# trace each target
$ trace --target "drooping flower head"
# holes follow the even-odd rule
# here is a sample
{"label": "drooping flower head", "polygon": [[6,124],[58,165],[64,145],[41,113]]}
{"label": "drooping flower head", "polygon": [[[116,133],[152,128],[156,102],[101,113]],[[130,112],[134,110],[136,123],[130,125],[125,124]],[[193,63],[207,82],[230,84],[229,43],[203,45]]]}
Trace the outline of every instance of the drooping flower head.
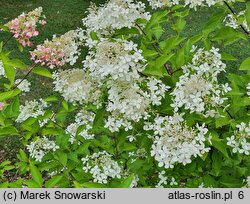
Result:
{"label": "drooping flower head", "polygon": [[34,10],[27,13],[23,13],[19,16],[13,20],[12,20],[5,25],[10,29],[10,31],[13,35],[13,37],[17,39],[20,44],[25,47],[26,46],[31,46],[32,44],[33,43],[29,40],[33,37],[37,36],[39,33],[37,30],[37,25],[39,24],[44,25],[46,24],[45,17],[42,13],[43,10],[42,7],[39,7]]}
{"label": "drooping flower head", "polygon": [[79,48],[80,43],[79,39],[78,32],[77,30],[72,30],[58,37],[53,35],[53,38],[50,42],[48,39],[44,41],[44,43],[40,45],[38,45],[34,51],[30,52],[31,56],[31,58],[35,63],[40,64],[43,66],[47,66],[52,69],[56,67],[60,67],[64,65],[66,63],[70,63],[70,66],[71,65],[75,64],[78,57],[80,53],[79,52]]}

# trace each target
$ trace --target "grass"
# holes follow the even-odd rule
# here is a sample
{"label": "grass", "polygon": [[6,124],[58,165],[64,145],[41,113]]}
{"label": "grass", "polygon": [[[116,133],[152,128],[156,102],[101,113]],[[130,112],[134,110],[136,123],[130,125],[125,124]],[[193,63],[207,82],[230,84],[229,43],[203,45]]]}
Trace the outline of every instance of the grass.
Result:
{"label": "grass", "polygon": [[[82,27],[82,18],[86,15],[85,12],[89,5],[91,0],[13,0],[0,0],[0,23],[3,24],[18,16],[21,13],[30,11],[40,6],[44,7],[44,13],[47,18],[47,24],[40,32],[39,36],[34,39],[35,44],[41,44],[46,38],[51,39],[54,34],[60,35],[70,30],[75,29],[78,27]],[[215,11],[211,8],[200,8],[196,12],[192,11],[190,16],[187,17],[187,25],[185,29],[185,36],[191,36],[201,31],[204,24]],[[32,84],[32,94],[28,94],[22,98],[24,100],[38,98],[50,95],[52,91],[52,85],[51,80],[31,75],[28,79]],[[250,43],[242,42],[238,42],[225,49],[225,51],[240,59],[237,61],[228,62],[228,72],[234,72],[238,68],[240,61],[250,55]],[[0,154],[5,156],[0,157],[0,161],[8,158],[12,160],[20,146],[20,140],[16,137],[0,138]],[[27,65],[32,63],[29,59],[29,49],[21,53],[17,51],[14,39],[12,39],[7,44],[6,48],[13,51],[11,56],[13,57],[22,59]],[[8,34],[0,32],[0,41],[3,41],[9,37]],[[91,1],[97,4],[104,3],[106,0],[93,0]],[[12,152],[8,150],[12,148]],[[244,49],[241,48],[244,44]],[[24,73],[20,73],[21,76]]]}

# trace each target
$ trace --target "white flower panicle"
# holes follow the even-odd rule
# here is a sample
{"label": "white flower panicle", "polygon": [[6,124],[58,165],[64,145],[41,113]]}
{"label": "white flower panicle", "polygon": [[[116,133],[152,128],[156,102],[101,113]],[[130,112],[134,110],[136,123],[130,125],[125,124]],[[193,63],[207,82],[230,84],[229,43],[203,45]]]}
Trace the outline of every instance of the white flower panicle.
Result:
{"label": "white flower panicle", "polygon": [[[165,6],[172,6],[180,4],[184,4],[186,6],[190,6],[188,7],[192,8],[196,9],[196,7],[201,6],[207,6],[209,7],[214,5],[218,3],[223,3],[223,0],[148,0],[148,1],[150,5],[153,9],[161,8]],[[229,0],[229,2],[233,2],[236,0]]]}
{"label": "white flower panicle", "polygon": [[56,67],[60,67],[64,65],[65,63],[69,63],[70,65],[74,65],[80,54],[79,47],[81,43],[79,39],[79,30],[72,30],[65,33],[65,34],[58,37],[55,34],[50,42],[48,39],[44,41],[44,43],[40,45],[38,45],[34,51],[30,52],[31,56],[31,59],[36,63],[50,67],[52,69]]}
{"label": "white flower panicle", "polygon": [[204,51],[203,49],[199,49],[195,54],[192,59],[192,63],[182,67],[184,74],[180,77],[178,82],[176,83],[176,87],[171,94],[173,102],[171,105],[176,113],[182,107],[188,110],[192,113],[200,114],[206,117],[215,117],[219,116],[217,108],[223,105],[227,98],[223,96],[232,89],[227,84],[219,84],[217,79],[217,75],[221,72],[225,70],[226,65],[221,61],[221,56],[218,52],[218,49],[213,48],[209,51]]}
{"label": "white flower panicle", "polygon": [[36,118],[39,116],[43,116],[45,113],[45,109],[48,108],[48,104],[42,99],[38,99],[40,100],[27,101],[26,100],[25,105],[20,105],[20,113],[17,119],[16,118],[16,122],[20,123],[31,117]]}
{"label": "white flower panicle", "polygon": [[143,52],[137,48],[137,45],[130,41],[122,40],[111,41],[107,39],[103,39],[96,45],[95,49],[91,50],[86,58],[83,63],[85,68],[90,70],[92,76],[97,78],[104,79],[110,77],[114,80],[120,79],[121,80],[125,80],[129,81],[135,78],[139,78],[140,77],[139,73],[145,69],[145,60],[141,54]]}
{"label": "white flower panicle", "polygon": [[165,97],[165,93],[169,88],[160,80],[155,79],[154,77],[150,77],[149,79],[145,80],[147,82],[147,86],[148,90],[143,90],[137,82],[143,82],[143,78],[142,80],[131,82],[133,81],[108,81],[107,85],[109,89],[108,92],[108,102],[106,108],[107,111],[111,113],[111,114],[107,120],[105,126],[107,128],[112,132],[116,132],[122,127],[124,127],[126,131],[132,128],[131,122],[137,122],[141,119],[148,119],[151,105],[161,105],[161,100]]}
{"label": "white flower panicle", "polygon": [[249,176],[245,179],[246,185],[245,186],[246,188],[250,188],[250,176]]}
{"label": "white flower panicle", "polygon": [[19,79],[15,80],[15,82],[16,85],[19,84],[17,87],[18,88],[23,92],[27,92],[26,93],[30,91],[30,88],[31,84],[27,79],[21,80],[23,79]]}
{"label": "white flower panicle", "polygon": [[124,27],[130,28],[134,26],[137,19],[144,19],[149,20],[151,16],[148,12],[144,12],[146,7],[145,4],[139,1],[127,0],[109,0],[107,3],[99,7],[92,3],[88,10],[88,15],[83,19],[83,23],[86,28],[88,33],[93,31],[99,34],[104,34],[104,35],[113,33],[116,29],[120,29]]}
{"label": "white flower panicle", "polygon": [[174,114],[176,115],[172,116],[161,117],[159,116],[155,118],[154,123],[146,122],[143,130],[152,130],[154,135],[153,141],[154,140],[152,147],[151,154],[155,159],[158,163],[159,167],[173,168],[176,163],[180,163],[184,165],[191,163],[191,159],[194,155],[194,157],[201,156],[210,150],[205,146],[206,136],[208,129],[204,127],[204,123],[202,126],[196,124],[196,127],[188,127],[185,122],[181,115]]}
{"label": "white flower panicle", "polygon": [[[90,133],[90,131],[92,128],[93,122],[95,118],[95,113],[86,110],[82,110],[76,115],[75,119],[75,123],[70,124],[67,128],[65,132],[70,133],[70,140],[69,138],[70,143],[73,143],[75,140],[76,135],[82,136],[83,138],[87,140],[89,139],[93,139],[95,135]],[[78,132],[78,128],[82,126],[84,128]]]}
{"label": "white flower panicle", "polygon": [[84,167],[83,168],[84,172],[89,173],[92,175],[93,179],[94,182],[107,184],[109,180],[113,178],[117,178],[120,179],[122,174],[122,170],[118,163],[112,159],[110,153],[109,155],[106,151],[102,151],[102,152],[93,153],[92,155],[88,155],[82,159]]}
{"label": "white flower panicle", "polygon": [[243,122],[242,122],[236,126],[238,128],[231,137],[227,137],[227,145],[233,148],[232,150],[234,154],[238,152],[241,154],[249,155],[250,151],[250,122],[247,124]]}
{"label": "white flower panicle", "polygon": [[43,138],[36,138],[38,139],[32,142],[28,145],[27,144],[27,148],[29,152],[31,157],[35,159],[36,161],[41,162],[44,155],[48,153],[50,150],[55,151],[60,147],[56,145],[54,141],[50,141],[47,137],[44,136]]}
{"label": "white flower panicle", "polygon": [[96,79],[89,75],[89,73],[82,69],[69,69],[67,70],[55,72],[53,74],[54,81],[53,83],[55,86],[54,90],[59,92],[63,96],[65,100],[72,103],[76,103],[78,102],[81,104],[85,103],[86,104],[91,103],[100,106],[99,97],[100,97],[100,93],[99,84]]}
{"label": "white flower panicle", "polygon": [[250,31],[250,29],[247,23],[246,17],[245,15],[245,11],[240,11],[237,15],[235,14],[229,14],[224,18],[223,22],[224,22],[226,26],[231,27],[235,29],[239,28],[242,25],[249,33]]}
{"label": "white flower panicle", "polygon": [[167,183],[168,184],[171,186],[177,186],[178,184],[175,179],[174,177],[168,178],[170,177],[166,176],[166,172],[164,170],[160,172],[159,172],[158,176],[159,180],[156,186],[154,187],[158,188],[162,188],[166,187]]}
{"label": "white flower panicle", "polygon": [[0,76],[6,77],[4,66],[2,60],[0,60]]}
{"label": "white flower panicle", "polygon": [[247,95],[250,96],[250,83],[249,82],[246,88],[247,90]]}

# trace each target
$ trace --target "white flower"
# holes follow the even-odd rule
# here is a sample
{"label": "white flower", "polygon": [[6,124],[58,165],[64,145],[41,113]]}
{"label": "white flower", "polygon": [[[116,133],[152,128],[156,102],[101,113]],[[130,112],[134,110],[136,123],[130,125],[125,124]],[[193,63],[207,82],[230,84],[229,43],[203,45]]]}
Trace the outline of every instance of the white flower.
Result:
{"label": "white flower", "polygon": [[[223,0],[148,0],[148,1],[150,5],[153,9],[161,8],[165,6],[171,6],[180,4],[184,4],[186,6],[190,6],[188,7],[192,8],[196,9],[197,6],[207,6],[209,7],[214,5],[218,3],[223,3]],[[234,2],[234,0],[231,0],[229,1]]]}
{"label": "white flower", "polygon": [[48,106],[47,102],[46,102],[42,99],[38,99],[40,100],[27,101],[26,100],[25,105],[20,105],[20,113],[17,119],[16,118],[16,122],[20,123],[24,121],[30,117],[37,118],[39,116],[43,116],[45,114],[45,110]]}
{"label": "white flower", "polygon": [[50,42],[47,38],[43,44],[37,46],[35,50],[31,52],[30,51],[31,57],[31,58],[35,63],[39,63],[43,66],[45,65],[52,69],[56,67],[60,67],[64,65],[65,63],[69,63],[70,65],[74,65],[80,54],[79,47],[81,43],[79,39],[79,34],[80,30],[72,30],[59,37],[58,38],[55,34]]}
{"label": "white flower", "polygon": [[0,60],[0,76],[6,77],[6,76],[3,64],[2,60]]}
{"label": "white flower", "polygon": [[104,79],[111,77],[114,80],[125,80],[129,81],[136,78],[137,80],[140,76],[139,73],[143,71],[145,67],[145,60],[141,54],[141,50],[137,49],[137,45],[130,41],[122,40],[111,41],[107,39],[103,39],[89,53],[83,63],[85,68],[90,70],[90,75],[91,75],[97,78]]}
{"label": "white flower", "polygon": [[89,173],[92,175],[93,179],[94,182],[103,183],[108,183],[108,181],[112,178],[116,178],[120,179],[122,174],[122,170],[118,163],[112,159],[110,153],[109,155],[106,151],[102,151],[102,152],[93,153],[92,155],[82,158],[82,161],[84,166],[83,168],[84,172]]}
{"label": "white flower", "polygon": [[22,82],[22,79],[17,79],[15,82],[15,84],[20,84],[16,87],[18,88],[23,92],[29,92],[30,90],[31,83],[26,79],[25,78]]}
{"label": "white flower", "polygon": [[236,126],[239,129],[234,132],[234,135],[231,136],[226,138],[227,140],[227,145],[231,147],[234,154],[235,153],[239,152],[241,154],[249,155],[250,151],[250,122],[247,124],[243,122],[242,122]]}
{"label": "white flower", "polygon": [[[250,31],[250,29],[247,23],[246,17],[245,15],[245,11],[241,11],[237,14],[229,14],[224,18],[223,22],[224,22],[226,26],[231,27],[235,29],[239,28],[242,25],[249,33]],[[243,20],[239,21],[239,19],[242,19],[243,17]]]}
{"label": "white flower", "polygon": [[[95,114],[92,112],[84,110],[82,110],[76,115],[75,119],[75,123],[70,124],[66,129],[66,133],[70,133],[70,138],[69,140],[72,144],[75,140],[76,135],[82,136],[83,138],[87,140],[89,139],[93,139],[95,135],[89,132],[92,128],[93,122],[95,118]],[[78,132],[79,127],[80,127],[84,128]]]}
{"label": "white flower", "polygon": [[55,86],[54,90],[60,92],[66,101],[74,103],[78,102],[82,104],[83,103],[87,104],[90,103],[100,106],[99,98],[100,92],[101,92],[99,88],[100,84],[97,81],[97,80],[90,76],[89,73],[82,69],[69,69],[64,71],[54,72],[53,74],[54,82],[53,82]]}
{"label": "white flower", "polygon": [[250,96],[250,83],[249,82],[246,88],[247,90],[247,95]]}
{"label": "white flower", "polygon": [[205,145],[207,130],[204,125],[200,126],[197,123],[196,128],[192,128],[188,127],[181,117],[181,115],[177,115],[171,116],[161,117],[159,116],[155,118],[154,123],[145,122],[144,130],[152,130],[155,136],[153,139],[154,141],[152,147],[151,154],[155,159],[158,163],[159,167],[173,168],[175,163],[181,163],[185,165],[192,162],[191,161],[192,156],[196,157],[201,156],[205,153],[209,151],[209,148],[206,148]]}
{"label": "white flower", "polygon": [[217,108],[218,107],[222,106],[224,102],[227,98],[222,96],[232,89],[226,84],[218,84],[217,76],[220,72],[225,71],[225,64],[221,60],[221,56],[216,48],[213,48],[209,51],[204,51],[203,49],[199,49],[193,56],[192,63],[182,67],[184,74],[180,76],[179,80],[176,84],[176,87],[171,94],[173,97],[173,102],[171,105],[176,113],[182,107],[188,110],[192,113],[194,112],[202,115],[206,117],[214,117],[219,115]]}
{"label": "white flower", "polygon": [[92,3],[88,11],[88,16],[83,19],[83,23],[86,28],[88,33],[93,31],[99,34],[109,34],[113,33],[116,29],[120,29],[124,27],[130,28],[135,25],[135,21],[140,18],[149,20],[151,16],[148,12],[144,12],[146,7],[144,3],[136,1],[130,0],[109,0],[107,3],[99,7]]}
{"label": "white flower", "polygon": [[56,145],[54,141],[50,141],[47,137],[44,136],[43,138],[36,138],[38,139],[32,142],[28,145],[27,144],[27,148],[29,152],[31,157],[35,159],[36,161],[41,162],[44,155],[48,153],[50,150],[55,151],[60,147]]}
{"label": "white flower", "polygon": [[[107,111],[111,113],[106,122],[105,127],[109,129],[112,132],[116,132],[122,127],[124,127],[126,131],[132,129],[132,125],[131,122],[137,122],[142,119],[146,119],[149,117],[151,110],[150,111],[151,105],[161,105],[161,99],[165,97],[165,94],[169,87],[167,86],[161,81],[152,77],[146,80],[142,79],[137,81],[118,81],[120,80],[113,81],[111,80],[107,82],[108,88],[108,102],[106,108]],[[147,83],[147,89],[143,90],[140,86],[141,83]]]}

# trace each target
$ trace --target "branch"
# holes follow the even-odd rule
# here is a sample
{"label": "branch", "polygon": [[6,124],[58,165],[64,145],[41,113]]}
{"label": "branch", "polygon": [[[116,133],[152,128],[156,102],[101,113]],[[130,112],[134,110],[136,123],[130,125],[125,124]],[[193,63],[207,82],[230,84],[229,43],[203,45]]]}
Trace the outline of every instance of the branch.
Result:
{"label": "branch", "polygon": [[[235,13],[229,4],[225,1],[223,1],[224,3],[234,16],[235,15],[237,15]],[[248,35],[250,35],[250,32],[247,31],[245,27],[241,24],[240,25],[241,29]]]}
{"label": "branch", "polygon": [[[158,52],[161,56],[163,54],[160,48],[154,43],[153,46],[157,53]],[[147,35],[140,25],[137,23],[135,23],[136,25],[145,36],[147,37]],[[154,37],[153,38],[155,41]]]}
{"label": "branch", "polygon": [[14,89],[18,87],[29,75],[32,71],[36,65],[35,63],[29,70],[25,76],[24,76],[20,82],[15,85],[12,89]]}

